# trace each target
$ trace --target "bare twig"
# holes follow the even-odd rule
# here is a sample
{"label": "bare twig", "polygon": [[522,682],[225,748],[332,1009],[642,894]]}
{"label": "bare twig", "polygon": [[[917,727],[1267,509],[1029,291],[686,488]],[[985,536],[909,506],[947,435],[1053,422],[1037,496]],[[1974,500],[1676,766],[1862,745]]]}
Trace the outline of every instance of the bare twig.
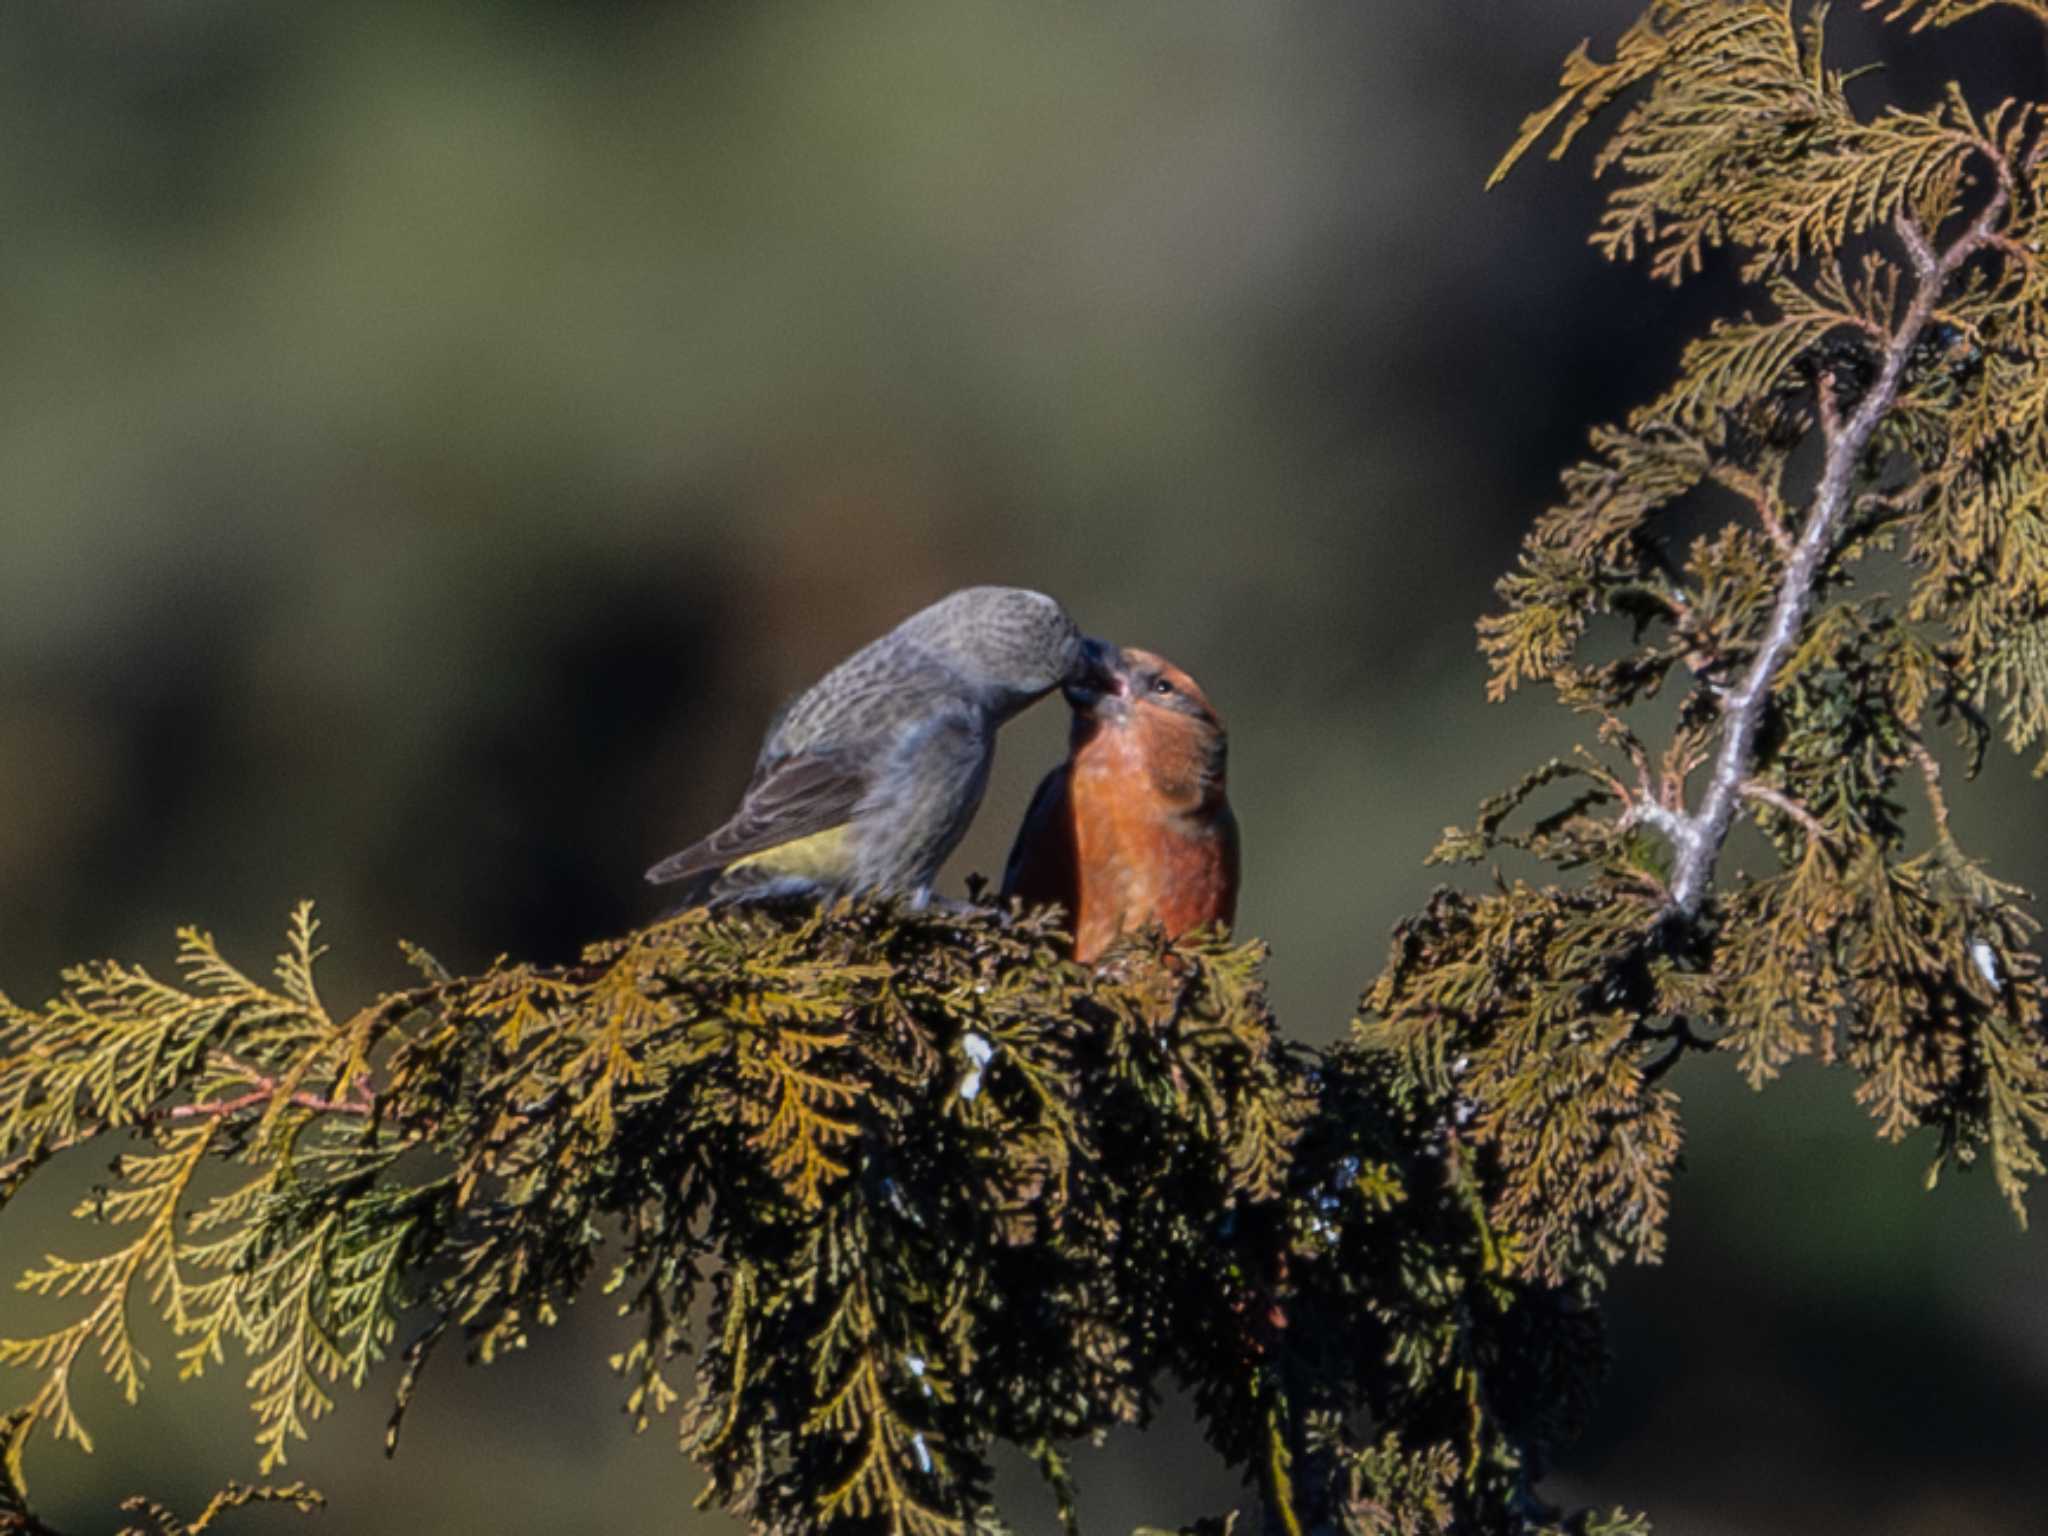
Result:
{"label": "bare twig", "polygon": [[[271,1103],[278,1085],[274,1078],[258,1078],[256,1088],[228,1099],[195,1102],[170,1106],[150,1118],[176,1121],[197,1118],[222,1118],[242,1110]],[[376,1106],[374,1096],[364,1083],[358,1082],[347,1099],[330,1098],[308,1091],[293,1092],[289,1097],[289,1104],[323,1113],[363,1116],[373,1115]]]}
{"label": "bare twig", "polygon": [[1793,539],[1786,526],[1781,500],[1775,487],[1759,476],[1735,464],[1719,462],[1710,467],[1709,474],[1714,481],[1742,498],[1752,506],[1764,531],[1781,556],[1789,558],[1793,551]]}
{"label": "bare twig", "polygon": [[[141,1129],[156,1124],[204,1119],[219,1119],[272,1103],[280,1081],[237,1061],[234,1067],[248,1075],[253,1085],[248,1091],[223,1099],[196,1101],[152,1108],[131,1120],[97,1120],[81,1122],[70,1133],[40,1142],[0,1164],[0,1199],[11,1186],[48,1159],[116,1131]],[[347,1097],[329,1097],[308,1090],[290,1094],[288,1104],[322,1113],[368,1118],[377,1112],[376,1098],[367,1078],[358,1079]]]}
{"label": "bare twig", "polygon": [[1923,740],[1916,736],[1909,740],[1909,749],[1920,770],[1938,835],[1945,840],[1950,836],[1950,817],[1947,801],[1941,785],[1942,774],[1939,764]]}
{"label": "bare twig", "polygon": [[2001,183],[1973,222],[1940,254],[1914,222],[1903,214],[1895,223],[1917,278],[1913,296],[1886,346],[1877,378],[1846,421],[1840,417],[1827,376],[1823,374],[1818,392],[1826,445],[1823,469],[1811,509],[1788,562],[1769,625],[1745,674],[1722,700],[1722,734],[1711,778],[1698,810],[1688,816],[1673,813],[1668,823],[1647,817],[1671,838],[1676,854],[1669,907],[1682,916],[1693,917],[1703,900],[1750,767],[1752,751],[1775,674],[1794,644],[1813,600],[1814,589],[1850,502],[1853,475],[1878,426],[1896,400],[1911,355],[1938,304],[1945,284],[1963,262],[1992,241],[1994,228],[2007,206],[2010,191]]}
{"label": "bare twig", "polygon": [[1874,489],[1863,493],[1856,498],[1853,508],[1857,521],[1846,530],[1853,536],[1862,536],[1896,518],[1914,514],[1939,486],[1939,479],[1934,473],[1923,471],[1907,482],[1889,490]]}
{"label": "bare twig", "polygon": [[1831,374],[1823,372],[1818,375],[1815,385],[1816,402],[1825,440],[1832,443],[1840,437],[1842,429],[1834,380]]}
{"label": "bare twig", "polygon": [[[186,1103],[159,1109],[144,1117],[151,1120],[174,1120],[198,1118],[218,1118],[273,1100],[282,1080],[217,1046],[211,1053],[215,1059],[246,1079],[250,1086],[248,1091],[227,1099]],[[366,1075],[352,1083],[347,1097],[329,1097],[308,1090],[294,1091],[288,1097],[289,1104],[318,1112],[362,1116],[374,1115],[377,1100]]]}
{"label": "bare twig", "polygon": [[[209,1052],[215,1062],[247,1080],[248,1090],[225,1098],[153,1106],[128,1118],[79,1121],[71,1132],[36,1143],[11,1158],[0,1160],[0,1199],[4,1199],[9,1188],[50,1158],[117,1131],[142,1129],[155,1124],[220,1118],[272,1104],[282,1080],[218,1045]],[[293,1091],[287,1104],[321,1113],[370,1119],[380,1108],[368,1075],[358,1077],[345,1094],[324,1095],[310,1090]],[[433,1001],[446,989],[438,983],[387,995],[358,1012],[347,1027],[369,1029]]]}
{"label": "bare twig", "polygon": [[1811,839],[1824,845],[1831,841],[1826,827],[1808,810],[1783,792],[1754,779],[1748,779],[1740,787],[1740,794],[1770,806],[1800,825]]}

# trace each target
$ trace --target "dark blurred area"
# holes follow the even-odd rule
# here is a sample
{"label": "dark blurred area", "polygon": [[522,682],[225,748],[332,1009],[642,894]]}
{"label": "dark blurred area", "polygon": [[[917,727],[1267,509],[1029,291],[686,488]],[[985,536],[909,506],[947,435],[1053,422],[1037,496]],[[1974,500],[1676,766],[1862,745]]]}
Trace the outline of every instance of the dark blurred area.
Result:
{"label": "dark blurred area", "polygon": [[[1486,707],[1470,627],[1586,428],[1651,394],[1726,286],[1660,291],[1584,248],[1597,205],[1585,154],[1479,189],[1579,35],[1610,40],[1636,7],[1187,0],[1169,7],[1002,6],[967,0],[759,6],[532,0],[286,7],[241,0],[18,0],[0,12],[0,693],[0,989],[39,1001],[67,963],[104,954],[168,965],[174,926],[196,922],[251,966],[275,951],[293,899],[319,900],[337,1004],[401,983],[400,935],[460,969],[505,953],[553,959],[654,915],[638,873],[728,810],[775,706],[852,648],[955,585],[998,580],[1051,590],[1094,632],[1162,651],[1196,675],[1233,727],[1232,795],[1247,837],[1242,929],[1270,940],[1275,1002],[1303,1038],[1335,1037],[1382,957],[1388,928],[1442,877],[1419,863],[1442,826],[1572,739],[1573,724],[1537,698]],[[1562,1499],[1647,1508],[1667,1534],[2037,1532],[2048,1487],[2048,1324],[2039,1241],[2021,1237],[1982,1176],[1920,1190],[1929,1147],[1878,1147],[1844,1077],[1807,1069],[1755,1096],[1712,1060],[1682,1070],[1692,1135],[1665,1266],[1622,1274],[1612,1305],[1616,1366],[1598,1418],[1549,1486]],[[377,1453],[390,1376],[351,1396],[289,1468],[330,1492],[321,1532],[697,1529],[693,1474],[662,1433],[632,1439],[602,1358],[622,1337],[595,1296],[526,1356],[483,1372],[437,1361],[390,1466]],[[99,1454],[35,1443],[29,1470],[57,1524],[104,1529],[115,1496],[141,1489],[186,1507],[253,1465],[236,1366],[184,1387],[162,1338],[142,1406],[83,1392]],[[2040,30],[1992,16],[1932,38],[1838,14],[1838,62],[1887,61],[1858,97],[1923,106],[1956,73],[1983,95],[2048,96]],[[1212,1513],[1237,1493],[1172,1404],[1161,1428],[1083,1456],[1083,1518],[1103,1531]],[[1958,798],[1958,831],[2023,883],[2048,877],[2038,783],[2003,756]],[[981,819],[947,879],[997,871],[1031,786],[1064,746],[1057,701],[1011,726]],[[63,1169],[0,1224],[8,1270],[64,1241],[63,1206],[97,1170]],[[49,1308],[7,1296],[0,1333],[47,1325]],[[1051,1530],[1051,1504],[1019,1479],[1018,1519]]]}

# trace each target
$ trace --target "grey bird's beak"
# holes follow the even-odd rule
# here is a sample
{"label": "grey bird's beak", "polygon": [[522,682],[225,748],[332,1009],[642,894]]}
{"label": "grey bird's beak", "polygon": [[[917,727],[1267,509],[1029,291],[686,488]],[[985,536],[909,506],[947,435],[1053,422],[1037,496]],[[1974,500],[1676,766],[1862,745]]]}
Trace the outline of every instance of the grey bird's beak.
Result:
{"label": "grey bird's beak", "polygon": [[1079,711],[1089,711],[1104,695],[1123,693],[1126,685],[1121,675],[1123,660],[1120,648],[1100,640],[1085,637],[1075,664],[1062,683],[1062,692],[1070,706]]}

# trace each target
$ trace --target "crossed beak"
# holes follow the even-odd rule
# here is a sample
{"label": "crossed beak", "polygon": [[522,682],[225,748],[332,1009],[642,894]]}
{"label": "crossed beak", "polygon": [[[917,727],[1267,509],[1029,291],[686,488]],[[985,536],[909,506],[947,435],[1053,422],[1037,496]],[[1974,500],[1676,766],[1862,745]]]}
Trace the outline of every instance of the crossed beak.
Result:
{"label": "crossed beak", "polygon": [[1063,696],[1078,714],[1092,714],[1105,696],[1120,697],[1128,694],[1128,683],[1123,673],[1123,659],[1120,649],[1106,642],[1090,638],[1084,640],[1078,660],[1062,686]]}

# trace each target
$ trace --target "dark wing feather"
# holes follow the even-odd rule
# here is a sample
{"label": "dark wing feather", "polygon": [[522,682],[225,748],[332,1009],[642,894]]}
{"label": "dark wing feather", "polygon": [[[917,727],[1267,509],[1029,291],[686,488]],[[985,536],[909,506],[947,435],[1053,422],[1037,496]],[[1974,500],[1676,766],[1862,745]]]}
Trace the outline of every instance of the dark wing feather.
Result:
{"label": "dark wing feather", "polygon": [[1027,905],[1053,900],[1072,904],[1066,888],[1072,885],[1071,868],[1075,858],[1071,814],[1063,814],[1069,765],[1064,763],[1045,774],[1033,796],[1007,860],[1000,895],[1005,900],[1014,895],[1023,897]]}
{"label": "dark wing feather", "polygon": [[737,859],[845,824],[869,788],[867,766],[873,755],[856,750],[788,756],[764,764],[757,770],[732,818],[702,840],[656,864],[645,873],[649,883],[664,884],[718,871]]}

